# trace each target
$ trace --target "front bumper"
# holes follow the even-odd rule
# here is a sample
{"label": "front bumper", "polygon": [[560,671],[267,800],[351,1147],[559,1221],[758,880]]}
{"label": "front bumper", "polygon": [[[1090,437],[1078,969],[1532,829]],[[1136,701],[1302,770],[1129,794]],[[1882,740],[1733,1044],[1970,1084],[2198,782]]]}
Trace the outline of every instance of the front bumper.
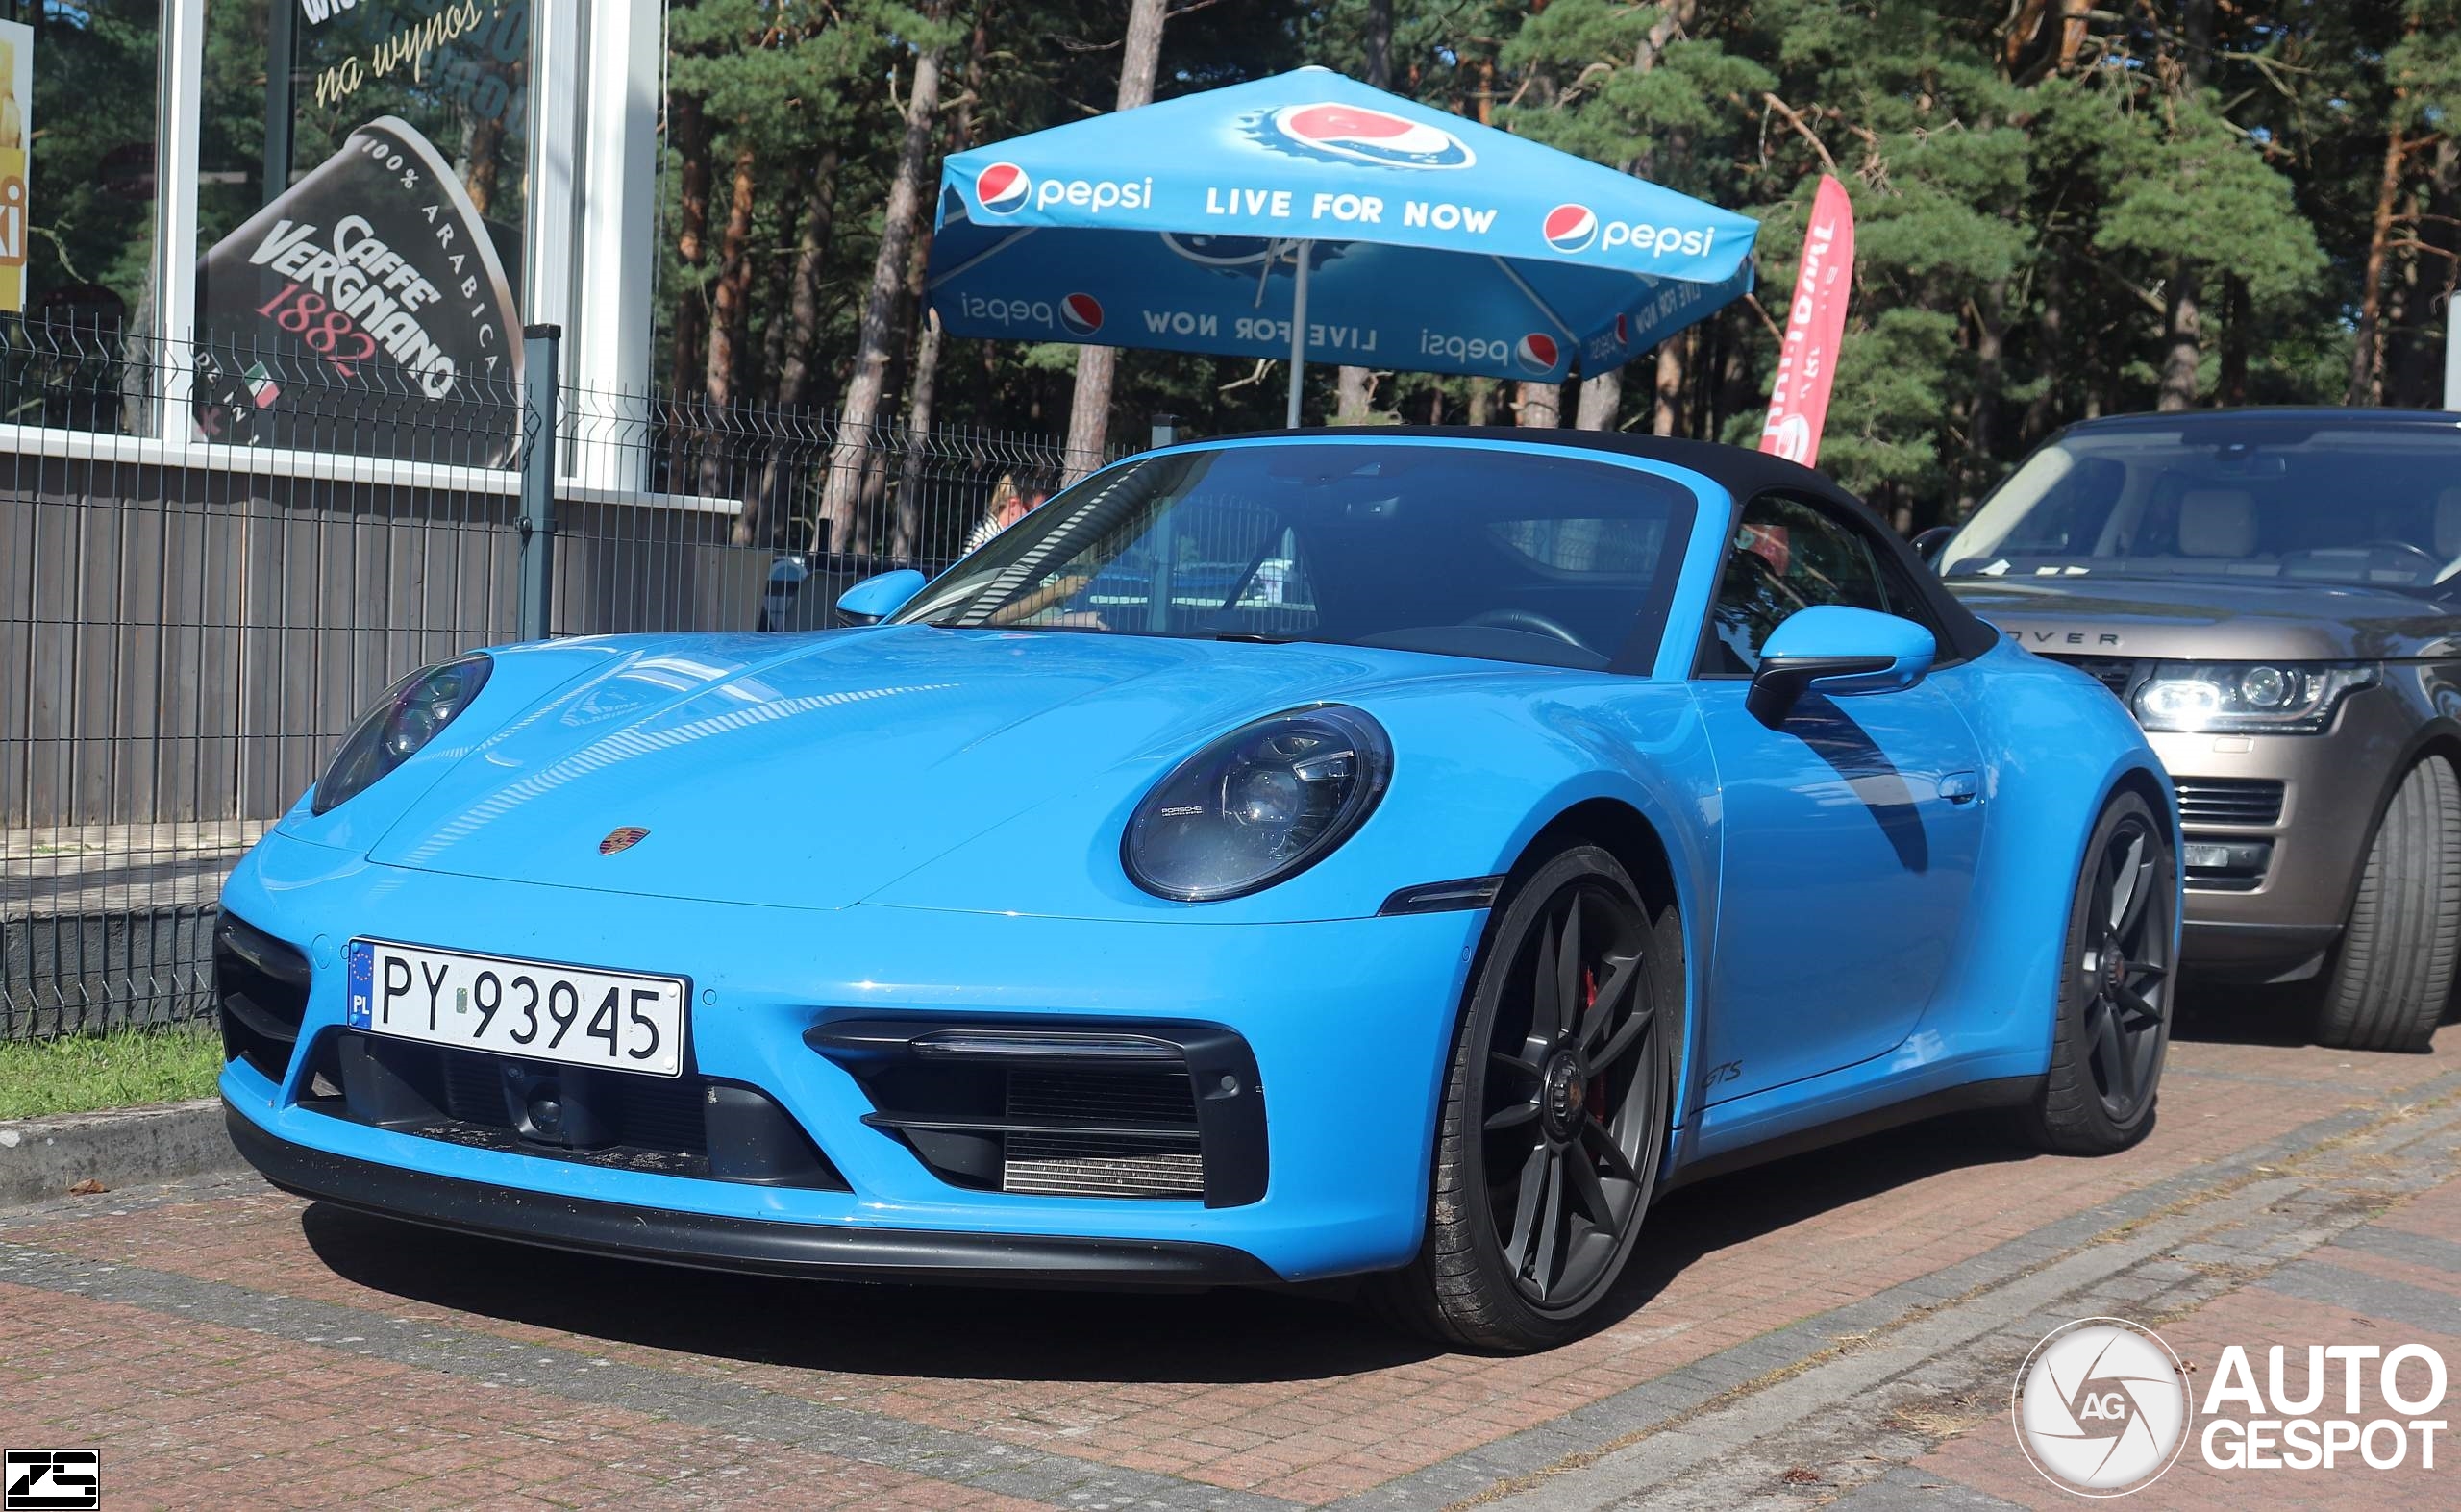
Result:
{"label": "front bumper", "polygon": [[[2292,978],[2309,974],[2339,938],[2380,808],[2415,725],[2390,688],[2376,688],[2350,698],[2330,731],[2315,735],[2237,735],[2150,733],[2148,737],[2182,796],[2182,830],[2187,844],[2270,847],[2260,879],[2224,883],[2189,875],[2183,956],[2191,965],[2235,977]],[[2243,795],[2278,783],[2281,797],[2277,817],[2252,822],[2198,812],[2192,795],[2228,783]]]}
{"label": "front bumper", "polygon": [[[275,1181],[310,1195],[445,1227],[704,1265],[1012,1281],[1025,1273],[1103,1281],[1305,1280],[1406,1264],[1424,1230],[1433,1115],[1462,982],[1484,915],[1475,911],[1272,925],[1133,924],[882,907],[794,910],[550,888],[373,865],[347,853],[272,835],[244,860],[222,894],[226,911],[305,953],[312,972],[295,1050],[270,1078],[246,1058],[226,1065],[221,1085],[240,1148]],[[362,933],[512,957],[685,976],[692,985],[691,1071],[759,1089],[793,1116],[844,1180],[836,1190],[706,1179],[459,1143],[318,1112],[308,1081],[321,1046],[342,1031],[346,943]],[[815,1026],[879,1016],[1210,1022],[1232,1029],[1253,1052],[1265,1109],[1269,1179],[1261,1197],[1230,1207],[1171,1199],[1038,1196],[953,1185],[868,1116],[879,1112],[854,1076],[805,1041]],[[903,1258],[932,1243],[955,1258],[929,1264]]]}
{"label": "front bumper", "polygon": [[460,1232],[590,1253],[727,1271],[897,1282],[1164,1287],[1266,1284],[1279,1278],[1256,1258],[1228,1246],[1192,1242],[837,1228],[786,1221],[719,1216],[502,1188],[336,1153],[278,1138],[226,1103],[226,1125],[239,1153],[275,1186],[302,1197]]}

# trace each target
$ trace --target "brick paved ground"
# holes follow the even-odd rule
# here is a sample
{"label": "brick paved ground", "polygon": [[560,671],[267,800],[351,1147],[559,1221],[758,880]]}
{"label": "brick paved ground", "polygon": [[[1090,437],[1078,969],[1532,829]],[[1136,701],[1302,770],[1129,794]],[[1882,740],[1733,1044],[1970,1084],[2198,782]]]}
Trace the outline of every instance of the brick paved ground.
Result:
{"label": "brick paved ground", "polygon": [[[110,1506],[591,1504],[1157,1507],[1433,1506],[1478,1498],[1507,1505],[2053,1504],[2067,1500],[2029,1471],[2007,1430],[2007,1386],[2028,1345],[2058,1322],[2104,1312],[2147,1321],[2207,1371],[2222,1345],[2418,1339],[2444,1347],[2461,1387],[2461,1027],[2429,1057],[2373,1056],[2248,1041],[2179,1042],[2153,1138],[2103,1162],[2026,1156],[1972,1121],[1931,1124],[1686,1190],[1658,1209],[1611,1324],[1571,1347],[1525,1360],[1440,1354],[1380,1330],[1332,1299],[1240,1294],[1129,1298],[818,1286],[599,1262],[420,1231],[301,1203],[241,1179],[111,1194],[0,1216],[0,1437],[12,1445],[100,1445]],[[2209,1472],[2184,1462],[2161,1486],[2160,1505],[2268,1497],[2461,1504],[2449,1474]]]}

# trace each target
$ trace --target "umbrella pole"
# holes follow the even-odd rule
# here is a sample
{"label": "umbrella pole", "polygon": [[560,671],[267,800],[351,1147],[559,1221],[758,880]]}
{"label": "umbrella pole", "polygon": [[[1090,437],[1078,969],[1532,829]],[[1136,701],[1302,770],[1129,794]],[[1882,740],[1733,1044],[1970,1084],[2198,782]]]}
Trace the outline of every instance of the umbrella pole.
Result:
{"label": "umbrella pole", "polygon": [[1285,424],[1289,428],[1295,429],[1301,426],[1301,408],[1304,380],[1311,242],[1303,238],[1296,243],[1298,258],[1292,325],[1290,377]]}

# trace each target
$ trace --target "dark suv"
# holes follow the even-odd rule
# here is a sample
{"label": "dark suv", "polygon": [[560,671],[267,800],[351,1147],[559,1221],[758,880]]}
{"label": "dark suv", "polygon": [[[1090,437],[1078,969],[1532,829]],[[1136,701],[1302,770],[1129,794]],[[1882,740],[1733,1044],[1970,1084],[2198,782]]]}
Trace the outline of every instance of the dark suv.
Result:
{"label": "dark suv", "polygon": [[2039,447],[1953,533],[1922,543],[1959,598],[2016,642],[2091,674],[2131,708],[2173,775],[2185,834],[2186,964],[2200,975],[2313,985],[2320,1040],[2348,1048],[2424,1050],[2449,999],[2461,934],[2461,414],[2318,409],[2130,415],[2075,425]]}

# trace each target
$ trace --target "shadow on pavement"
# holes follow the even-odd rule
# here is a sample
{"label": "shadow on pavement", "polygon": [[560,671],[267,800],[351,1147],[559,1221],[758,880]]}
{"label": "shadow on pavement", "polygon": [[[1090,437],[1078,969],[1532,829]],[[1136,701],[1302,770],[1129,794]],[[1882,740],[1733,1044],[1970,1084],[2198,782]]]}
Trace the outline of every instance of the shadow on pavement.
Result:
{"label": "shadow on pavement", "polygon": [[2314,982],[2277,986],[2201,983],[2189,977],[2182,979],[2172,1031],[2175,1040],[2294,1048],[2313,1044],[2317,1009]]}
{"label": "shadow on pavement", "polygon": [[[1341,1376],[1432,1358],[1442,1350],[1387,1327],[1332,1287],[1292,1292],[1115,1293],[849,1284],[719,1274],[555,1252],[409,1227],[319,1202],[302,1214],[303,1232],[317,1255],[340,1277],[384,1293],[496,1319],[666,1350],[798,1368],[891,1376],[1228,1383]],[[1640,1252],[1595,1326],[1605,1328],[1626,1320],[1694,1264],[1715,1264],[1718,1252],[1921,1178],[1961,1167],[2027,1157],[1986,1118],[1959,1117],[1927,1122],[1707,1181],[1664,1199],[1644,1227]]]}

